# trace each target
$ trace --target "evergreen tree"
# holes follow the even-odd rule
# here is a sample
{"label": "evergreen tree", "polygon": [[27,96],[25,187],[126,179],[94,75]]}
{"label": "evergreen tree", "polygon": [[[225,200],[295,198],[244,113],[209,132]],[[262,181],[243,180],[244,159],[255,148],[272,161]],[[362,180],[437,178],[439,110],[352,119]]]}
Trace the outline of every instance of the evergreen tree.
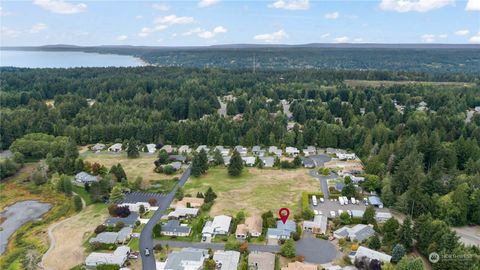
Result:
{"label": "evergreen tree", "polygon": [[127,153],[128,158],[138,158],[140,155],[138,148],[137,143],[133,137],[132,136],[128,142]]}
{"label": "evergreen tree", "polygon": [[374,224],[376,223],[375,218],[375,210],[373,206],[371,205],[369,205],[366,209],[363,215],[362,219],[362,223],[365,224]]}
{"label": "evergreen tree", "polygon": [[74,195],[72,199],[73,201],[74,207],[77,212],[81,211],[83,207],[82,201],[80,196],[76,195],[75,196]]}
{"label": "evergreen tree", "polygon": [[230,164],[228,166],[228,174],[231,176],[236,176],[240,175],[243,169],[244,165],[243,166],[243,161],[238,151],[234,150],[234,151],[230,160]]}
{"label": "evergreen tree", "polygon": [[280,249],[280,254],[285,257],[290,258],[292,258],[296,256],[296,250],[295,243],[293,239],[287,239]]}
{"label": "evergreen tree", "polygon": [[211,187],[209,187],[204,195],[204,202],[207,203],[213,202],[217,197],[216,193],[215,193]]}
{"label": "evergreen tree", "polygon": [[216,166],[224,164],[224,162],[223,157],[218,149],[217,148],[214,152],[214,157],[213,155],[214,163]]}
{"label": "evergreen tree", "polygon": [[123,199],[125,195],[123,193],[122,187],[118,184],[113,187],[111,192],[110,195],[110,200],[111,202],[115,202],[119,201]]}
{"label": "evergreen tree", "polygon": [[192,162],[191,174],[195,177],[198,177],[202,175],[202,168],[201,161],[198,155],[194,155]]}
{"label": "evergreen tree", "polygon": [[391,247],[392,244],[397,241],[398,229],[400,225],[396,219],[392,217],[385,222],[382,229],[383,229],[383,244]]}
{"label": "evergreen tree", "polygon": [[377,250],[381,248],[381,243],[379,238],[377,234],[375,234],[369,239],[368,244],[368,248],[372,249]]}
{"label": "evergreen tree", "polygon": [[207,172],[208,168],[208,157],[206,152],[205,149],[202,149],[198,155],[200,164],[201,172],[203,174]]}
{"label": "evergreen tree", "polygon": [[406,251],[403,245],[401,244],[396,244],[392,251],[392,256],[391,261],[394,263],[396,263],[400,261],[404,256],[406,252]]}
{"label": "evergreen tree", "polygon": [[404,246],[407,251],[411,251],[413,246],[413,236],[412,221],[410,217],[411,216],[407,216],[404,221],[400,228],[398,235],[398,239],[400,243]]}

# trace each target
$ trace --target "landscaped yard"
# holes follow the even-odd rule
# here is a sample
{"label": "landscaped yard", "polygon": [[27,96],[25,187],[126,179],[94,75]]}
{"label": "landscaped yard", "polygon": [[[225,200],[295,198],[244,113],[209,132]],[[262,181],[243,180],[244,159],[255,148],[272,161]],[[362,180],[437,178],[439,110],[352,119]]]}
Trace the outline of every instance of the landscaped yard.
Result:
{"label": "landscaped yard", "polygon": [[141,176],[144,180],[150,182],[154,180],[165,179],[171,179],[175,177],[179,177],[182,173],[177,173],[172,175],[160,174],[153,171],[155,167],[154,162],[157,158],[157,154],[149,154],[141,153],[140,157],[135,159],[129,159],[125,153],[119,153],[121,154],[107,152],[95,153],[88,151],[83,154],[84,160],[92,163],[96,162],[105,166],[110,170],[111,166],[120,163],[125,171],[129,181],[135,181],[137,176]]}
{"label": "landscaped yard", "polygon": [[210,212],[210,216],[221,214],[228,214],[233,215],[242,209],[249,214],[260,214],[271,209],[276,214],[279,208],[286,207],[290,208],[291,215],[300,209],[300,200],[302,191],[320,191],[320,186],[319,181],[310,176],[308,169],[284,170],[245,168],[241,176],[237,177],[229,177],[226,168],[210,168],[206,175],[198,178],[191,177],[184,187],[185,194],[190,194],[194,197],[197,192],[205,192],[210,185],[218,196]]}

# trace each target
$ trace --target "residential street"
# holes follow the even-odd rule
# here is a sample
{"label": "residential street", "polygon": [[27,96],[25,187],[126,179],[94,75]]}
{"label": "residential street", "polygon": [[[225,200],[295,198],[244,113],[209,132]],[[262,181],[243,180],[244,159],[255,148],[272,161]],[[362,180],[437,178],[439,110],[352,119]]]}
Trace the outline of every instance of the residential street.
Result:
{"label": "residential street", "polygon": [[311,172],[310,170],[310,175],[318,179],[319,179],[321,186],[322,191],[324,195],[325,200],[329,199],[329,193],[327,180],[330,179],[336,178],[337,176],[337,174],[333,173],[327,176],[320,175],[317,170],[312,170]]}
{"label": "residential street", "polygon": [[[168,208],[173,200],[177,189],[185,184],[188,179],[190,175],[191,169],[190,165],[183,174],[179,180],[179,181],[173,190],[165,196],[161,202],[159,202],[159,208],[150,219],[143,229],[140,236],[140,252],[142,260],[142,270],[152,270],[156,268],[155,258],[152,251],[154,244],[153,238],[152,234],[154,225],[159,222],[164,213]],[[151,252],[151,256],[145,256],[145,248],[148,248]]]}
{"label": "residential street", "polygon": [[[189,242],[170,240],[154,240],[154,244],[161,244],[162,246],[169,245],[169,247],[184,248],[190,247],[195,248],[206,249],[210,248],[214,250],[223,250],[225,246],[225,243],[216,243],[194,242]],[[248,248],[250,251],[269,252],[275,253],[279,251],[280,247],[281,246],[271,245],[248,244]]]}

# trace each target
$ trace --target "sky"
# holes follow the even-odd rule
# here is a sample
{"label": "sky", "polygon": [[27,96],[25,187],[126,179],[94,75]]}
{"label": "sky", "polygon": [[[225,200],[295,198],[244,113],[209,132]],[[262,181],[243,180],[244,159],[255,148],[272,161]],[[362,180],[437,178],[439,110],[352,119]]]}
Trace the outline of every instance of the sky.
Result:
{"label": "sky", "polygon": [[199,46],[221,44],[294,44],[317,43],[453,43],[457,44],[480,43],[480,0],[329,0],[325,1],[303,0],[268,0],[246,1],[217,0],[175,1],[124,1],[104,0],[100,1],[84,0],[80,1],[60,0],[26,0],[20,1],[2,0],[0,6],[1,46],[31,46],[51,44],[66,44],[90,46],[97,45]]}

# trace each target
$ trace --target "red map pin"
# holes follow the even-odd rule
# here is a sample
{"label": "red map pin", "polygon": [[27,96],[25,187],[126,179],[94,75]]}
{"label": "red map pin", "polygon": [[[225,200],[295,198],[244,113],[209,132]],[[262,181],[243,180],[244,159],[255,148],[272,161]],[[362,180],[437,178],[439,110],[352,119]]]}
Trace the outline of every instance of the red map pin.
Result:
{"label": "red map pin", "polygon": [[288,208],[281,208],[278,213],[279,213],[280,218],[284,224],[285,224],[289,216],[290,212]]}

